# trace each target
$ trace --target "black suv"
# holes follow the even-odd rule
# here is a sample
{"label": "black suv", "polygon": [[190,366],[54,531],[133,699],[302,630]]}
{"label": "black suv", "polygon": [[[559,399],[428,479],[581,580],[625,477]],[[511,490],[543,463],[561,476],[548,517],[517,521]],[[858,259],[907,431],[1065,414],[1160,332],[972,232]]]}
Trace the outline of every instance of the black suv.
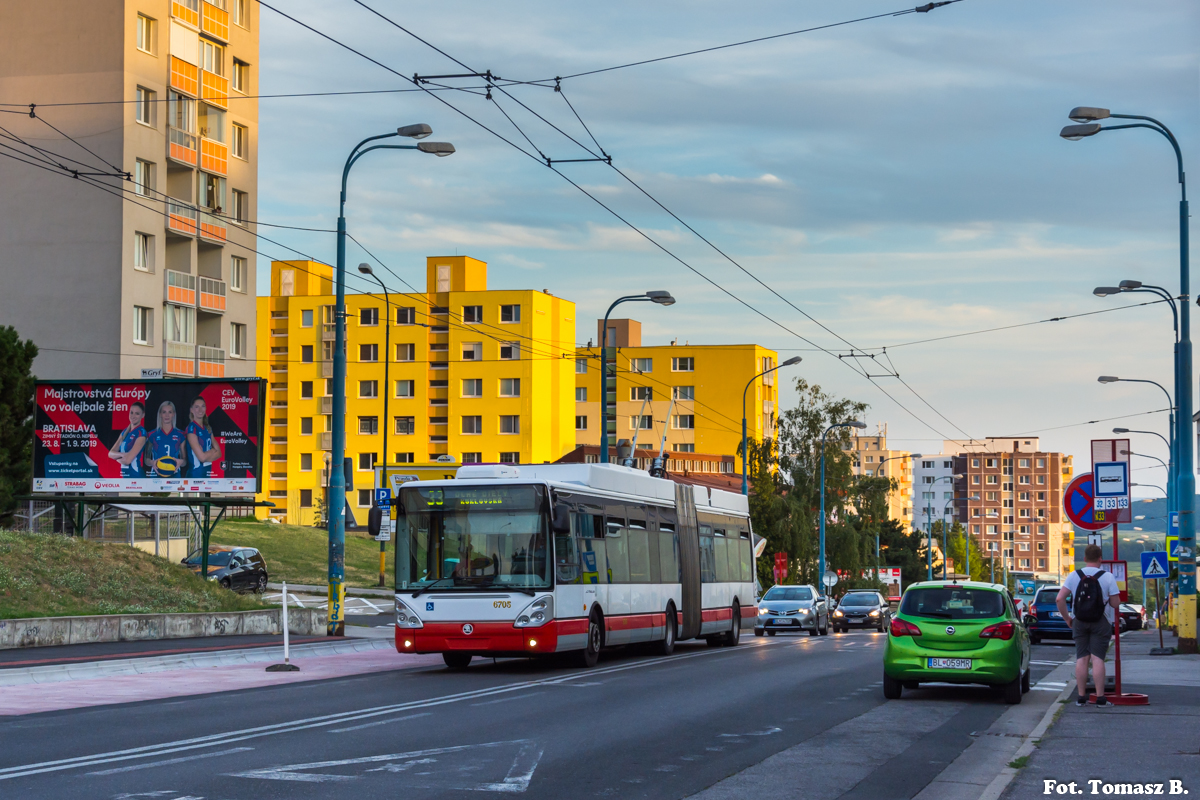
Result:
{"label": "black suv", "polygon": [[[224,588],[239,592],[251,592],[262,593],[267,589],[268,577],[265,559],[255,548],[220,545],[211,545],[208,549],[208,579],[216,581]],[[194,572],[199,574],[201,563],[201,551],[196,549],[182,563]]]}

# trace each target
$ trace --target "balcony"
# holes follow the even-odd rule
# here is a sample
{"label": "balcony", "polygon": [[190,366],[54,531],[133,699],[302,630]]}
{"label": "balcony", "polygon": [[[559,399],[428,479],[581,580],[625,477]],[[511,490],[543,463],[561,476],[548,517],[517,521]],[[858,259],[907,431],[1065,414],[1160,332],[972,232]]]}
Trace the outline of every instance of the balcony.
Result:
{"label": "balcony", "polygon": [[333,407],[333,397],[322,397],[320,400],[320,413],[324,415],[328,415],[333,413],[332,409]]}
{"label": "balcony", "polygon": [[170,270],[165,270],[166,281],[165,294],[165,301],[177,305],[195,307],[196,303],[196,276],[186,273]]}
{"label": "balcony", "polygon": [[323,361],[321,364],[321,378],[333,378],[333,365],[332,361]]}
{"label": "balcony", "polygon": [[195,167],[199,162],[199,150],[198,139],[195,134],[171,127],[169,131],[169,145],[168,158]]}
{"label": "balcony", "polygon": [[165,364],[165,373],[169,375],[191,377],[195,377],[196,346],[192,344],[167,341],[166,345]]}
{"label": "balcony", "polygon": [[203,32],[228,43],[229,37],[229,12],[216,5],[203,1],[202,6],[203,13],[201,25]]}
{"label": "balcony", "polygon": [[194,97],[199,93],[199,68],[172,55],[171,60],[171,71],[170,80],[172,88]]}
{"label": "balcony", "polygon": [[221,243],[223,244],[227,239],[227,230],[225,218],[208,213],[201,213],[199,216],[199,230],[201,238]]}
{"label": "balcony", "polygon": [[336,336],[336,326],[332,323],[323,323],[321,331],[321,341],[334,341]]}
{"label": "balcony", "polygon": [[197,29],[200,27],[200,15],[199,0],[172,0],[171,7],[171,13],[173,17]]}
{"label": "balcony", "polygon": [[288,329],[272,329],[269,334],[273,337],[288,337]]}
{"label": "balcony", "polygon": [[200,168],[208,172],[224,176],[228,174],[228,146],[223,143],[206,138],[200,138]]}
{"label": "balcony", "polygon": [[201,69],[201,99],[213,105],[223,109],[227,108],[229,85],[229,79]]}
{"label": "balcony", "polygon": [[223,378],[225,374],[225,362],[226,354],[224,349],[201,346],[198,349],[198,377],[205,378]]}
{"label": "balcony", "polygon": [[226,286],[225,282],[211,278],[200,276],[199,281],[199,310],[215,313],[223,313],[226,309]]}
{"label": "balcony", "polygon": [[332,450],[332,432],[323,432],[319,434],[319,446],[321,450]]}
{"label": "balcony", "polygon": [[168,201],[167,206],[167,227],[169,231],[188,236],[195,236],[198,231],[198,213],[196,209],[179,203]]}

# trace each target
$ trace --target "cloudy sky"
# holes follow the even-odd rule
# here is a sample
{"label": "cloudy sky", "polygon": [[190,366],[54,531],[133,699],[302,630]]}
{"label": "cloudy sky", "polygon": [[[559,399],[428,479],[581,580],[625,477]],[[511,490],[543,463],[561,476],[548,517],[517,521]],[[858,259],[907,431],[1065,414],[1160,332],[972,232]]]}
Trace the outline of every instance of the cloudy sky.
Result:
{"label": "cloudy sky", "polygon": [[[1171,382],[1171,312],[1161,305],[923,344],[904,343],[1132,304],[1147,295],[1097,299],[1091,288],[1128,278],[1178,287],[1178,188],[1170,146],[1150,130],[1121,131],[1070,143],[1057,136],[1072,106],[1093,105],[1158,117],[1174,129],[1186,156],[1200,160],[1200,7],[1190,2],[966,0],[930,13],[887,17],[720,51],[564,80],[562,93],[529,84],[493,92],[496,102],[465,92],[416,93],[261,100],[260,220],[321,228],[333,227],[341,163],[355,142],[405,123],[425,122],[459,151],[445,160],[408,153],[371,153],[352,176],[348,213],[350,232],[404,279],[421,286],[426,255],[458,253],[486,260],[491,287],[546,289],[579,303],[579,342],[594,336],[594,320],[619,292],[669,289],[680,301],[671,308],[635,306],[647,341],[756,342],[805,359],[792,373],[871,406],[867,422],[887,424],[893,446],[935,453],[942,439],[1040,432],[1044,448],[1075,454],[1087,469],[1087,441],[1118,425],[1167,431],[1166,413],[1090,425],[1076,423],[1162,409],[1166,399],[1151,385],[1097,385],[1100,373]],[[363,1],[468,66],[512,80],[533,81],[903,9],[904,2],[763,0],[750,6],[721,2],[493,3]],[[412,85],[263,7],[260,20],[262,93],[400,89]],[[272,0],[270,4],[405,75],[459,73],[464,68],[349,0]],[[560,171],[671,253],[661,250],[561,177],[469,119],[522,146],[559,160],[589,155],[533,112],[595,150],[564,97],[623,173],[729,256],[727,260],[602,162],[555,165]],[[900,377],[869,381],[814,345],[836,352],[887,350]],[[265,235],[323,261],[335,258],[332,235],[262,228]],[[1165,458],[1157,438],[1139,437],[1137,448]],[[1137,480],[1162,484],[1162,468],[1136,471]],[[753,307],[740,304],[689,270],[680,260]],[[262,251],[287,258],[287,249],[264,241]],[[480,87],[478,80],[445,80],[447,86]],[[348,263],[366,259],[352,243]]]}

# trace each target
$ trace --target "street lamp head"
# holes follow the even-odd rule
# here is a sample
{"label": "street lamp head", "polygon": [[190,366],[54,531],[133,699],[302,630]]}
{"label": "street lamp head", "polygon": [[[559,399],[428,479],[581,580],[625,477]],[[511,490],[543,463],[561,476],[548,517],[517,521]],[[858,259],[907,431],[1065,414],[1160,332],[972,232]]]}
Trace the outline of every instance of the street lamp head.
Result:
{"label": "street lamp head", "polygon": [[1135,280],[1122,280],[1119,285],[1119,288],[1123,291],[1130,291],[1135,290],[1143,286],[1142,282]]}
{"label": "street lamp head", "polygon": [[650,299],[654,303],[667,306],[672,305],[676,302],[675,298],[667,291],[661,290],[654,290],[645,292],[645,296]]}
{"label": "street lamp head", "polygon": [[1145,519],[1147,517],[1144,515],[1139,515],[1134,517],[1135,522],[1136,521],[1140,521]]}
{"label": "street lamp head", "polygon": [[1097,380],[1103,384],[1118,382],[1121,380],[1119,377],[1111,376],[1099,376]]}
{"label": "street lamp head", "polygon": [[1102,126],[1098,123],[1090,123],[1086,124],[1071,125],[1063,127],[1060,132],[1060,136],[1065,139],[1072,141],[1076,141],[1096,134],[1102,130]]}
{"label": "street lamp head", "polygon": [[1105,286],[1097,287],[1093,290],[1093,294],[1099,297],[1103,297],[1120,293],[1121,289],[1117,287]]}
{"label": "street lamp head", "polygon": [[432,134],[432,130],[430,126],[426,124],[414,124],[401,127],[397,129],[397,135],[417,139],[424,139]]}
{"label": "street lamp head", "polygon": [[1116,434],[1120,434],[1129,433],[1131,429],[1120,427],[1112,428],[1112,432]]}
{"label": "street lamp head", "polygon": [[912,458],[921,458],[923,454],[919,453],[912,453],[907,457]]}
{"label": "street lamp head", "polygon": [[359,272],[365,275],[374,275],[372,267],[366,263],[361,263],[358,267]]}
{"label": "street lamp head", "polygon": [[957,474],[954,474],[953,477],[955,479],[961,479],[966,477],[966,475],[961,473]]}
{"label": "street lamp head", "polygon": [[433,154],[439,157],[446,157],[456,152],[455,148],[451,143],[445,142],[419,142],[416,148],[422,152]]}
{"label": "street lamp head", "polygon": [[1068,115],[1071,120],[1078,123],[1093,122],[1111,117],[1108,109],[1093,107],[1075,107]]}
{"label": "street lamp head", "polygon": [[799,363],[802,361],[802,357],[796,356],[788,359],[780,364],[780,367],[791,366]]}
{"label": "street lamp head", "polygon": [[852,427],[858,429],[864,429],[867,427],[866,423],[859,421],[854,420],[842,424],[848,427]]}

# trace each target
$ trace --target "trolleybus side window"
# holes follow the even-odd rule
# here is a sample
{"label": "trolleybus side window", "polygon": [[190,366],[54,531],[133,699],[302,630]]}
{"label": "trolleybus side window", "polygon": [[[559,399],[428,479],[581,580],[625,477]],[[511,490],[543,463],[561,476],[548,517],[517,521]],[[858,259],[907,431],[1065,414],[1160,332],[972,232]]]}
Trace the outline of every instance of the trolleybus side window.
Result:
{"label": "trolleybus side window", "polygon": [[650,531],[647,535],[648,554],[649,564],[649,582],[654,583],[663,583],[659,553],[660,547],[660,532]]}
{"label": "trolleybus side window", "polygon": [[608,531],[605,541],[609,574],[609,583],[618,584],[630,583],[629,561],[629,543],[628,530],[613,526],[613,521],[609,520]]}
{"label": "trolleybus side window", "polygon": [[713,533],[711,526],[699,525],[700,561],[701,583],[715,583],[715,549]]}
{"label": "trolleybus side window", "polygon": [[725,536],[725,531],[719,528],[715,528],[713,541],[714,547],[713,549],[715,558],[715,578],[716,582],[728,582],[731,578],[729,570],[729,563],[728,542]]}
{"label": "trolleybus side window", "polygon": [[578,541],[569,533],[555,534],[555,566],[556,584],[576,584],[581,583]]}
{"label": "trolleybus side window", "polygon": [[648,537],[648,531],[630,527],[623,531],[627,543],[629,562],[629,571],[628,580],[632,583],[649,583],[655,580],[651,577]]}
{"label": "trolleybus side window", "polygon": [[658,533],[659,545],[660,579],[665,583],[680,583],[680,575],[678,553],[678,537],[674,531]]}
{"label": "trolleybus side window", "polygon": [[581,575],[583,584],[609,584],[606,556],[607,541],[603,539],[585,538],[579,540],[581,564]]}

